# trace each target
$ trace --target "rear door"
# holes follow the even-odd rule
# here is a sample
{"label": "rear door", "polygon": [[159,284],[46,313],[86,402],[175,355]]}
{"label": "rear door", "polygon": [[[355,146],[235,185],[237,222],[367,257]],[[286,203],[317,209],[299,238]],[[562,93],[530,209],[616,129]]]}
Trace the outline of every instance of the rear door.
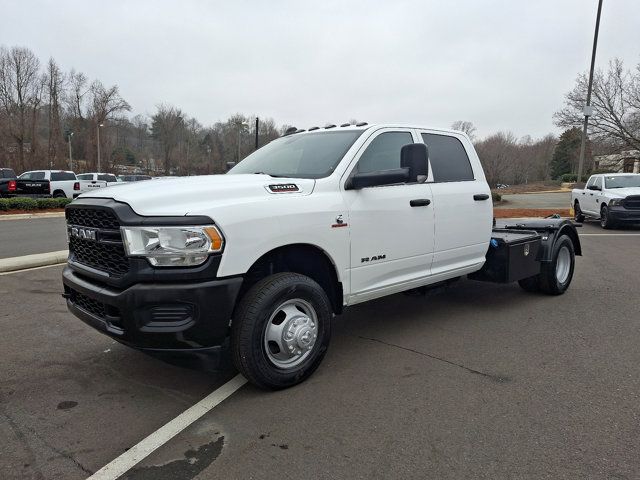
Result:
{"label": "rear door", "polygon": [[[491,193],[474,150],[466,137],[439,132],[421,131],[421,138],[428,147],[430,176],[435,222],[435,239],[433,260],[431,272],[434,277],[441,274],[447,277],[452,273],[484,262],[491,234],[493,213]],[[475,162],[470,162],[470,154],[475,156]]]}
{"label": "rear door", "polygon": [[351,174],[394,169],[400,168],[400,155],[402,146],[417,142],[417,134],[411,129],[386,129],[374,132],[356,155],[355,161],[342,179],[343,196],[348,210],[348,222],[351,244],[350,276],[351,280],[351,298],[348,303],[355,303],[416,286],[429,277],[433,251],[434,232],[431,187],[426,183],[404,183],[364,188],[357,190],[345,190],[344,185]]}

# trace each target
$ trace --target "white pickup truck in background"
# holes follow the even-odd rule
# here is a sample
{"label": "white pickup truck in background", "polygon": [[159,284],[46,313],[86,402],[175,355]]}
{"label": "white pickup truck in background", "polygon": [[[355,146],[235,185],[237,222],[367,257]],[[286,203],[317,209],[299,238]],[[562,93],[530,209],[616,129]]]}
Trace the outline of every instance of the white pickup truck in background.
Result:
{"label": "white pickup truck in background", "polygon": [[574,210],[574,219],[578,222],[584,221],[586,217],[599,219],[602,228],[609,229],[624,224],[640,223],[640,174],[624,173],[613,173],[611,174],[597,174],[590,177],[583,189],[573,189],[571,199],[571,204]]}
{"label": "white pickup truck in background", "polygon": [[75,198],[81,194],[86,193],[99,188],[108,186],[106,181],[90,180],[78,180],[74,172],[70,171],[54,170],[39,170],[35,171],[29,171],[22,174],[18,177],[21,180],[48,180],[50,183],[50,193],[53,198]]}
{"label": "white pickup truck in background", "polygon": [[460,132],[411,126],[357,124],[300,130],[294,128],[241,161],[228,174],[166,179],[159,188],[157,182],[143,182],[92,191],[66,206],[69,258],[62,277],[69,310],[92,327],[129,346],[148,351],[188,351],[212,354],[228,342],[235,365],[254,385],[275,390],[302,382],[317,368],[328,349],[333,315],[352,305],[408,290],[419,292],[448,284],[461,277],[503,283],[518,282],[525,291],[559,295],[566,291],[574,274],[575,256],[582,253],[575,225],[564,219],[529,220],[492,230],[493,211],[490,191],[479,159],[468,136]]}
{"label": "white pickup truck in background", "polygon": [[113,184],[120,183],[116,175],[107,173],[97,173],[94,172],[90,173],[76,174],[77,179],[80,180],[106,182],[108,186]]}

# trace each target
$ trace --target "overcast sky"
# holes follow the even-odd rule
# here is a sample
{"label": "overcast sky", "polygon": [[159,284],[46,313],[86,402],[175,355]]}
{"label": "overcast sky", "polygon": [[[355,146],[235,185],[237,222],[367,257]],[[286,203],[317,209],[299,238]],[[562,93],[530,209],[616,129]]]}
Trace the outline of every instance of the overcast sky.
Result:
{"label": "overcast sky", "polygon": [[[206,125],[238,112],[274,118],[278,124],[292,124],[301,128],[356,119],[372,122],[397,122],[446,127],[457,119],[473,121],[481,137],[502,129],[538,137],[556,130],[551,119],[579,72],[588,70],[598,0],[520,0],[320,1],[123,1],[46,1],[0,0],[0,45],[29,47],[44,61],[52,55],[66,71],[72,67],[108,85],[117,84],[135,113],[150,115],[160,101],[176,105]],[[630,67],[640,62],[640,0],[604,0],[597,64],[604,67],[612,57],[621,57]]]}

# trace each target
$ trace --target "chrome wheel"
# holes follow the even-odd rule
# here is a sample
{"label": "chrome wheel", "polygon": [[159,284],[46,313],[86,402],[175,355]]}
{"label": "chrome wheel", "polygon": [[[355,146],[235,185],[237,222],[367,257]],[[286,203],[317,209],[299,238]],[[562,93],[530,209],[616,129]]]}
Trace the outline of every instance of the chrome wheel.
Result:
{"label": "chrome wheel", "polygon": [[291,369],[303,362],[311,353],[315,345],[318,334],[318,317],[313,307],[307,302],[301,299],[290,299],[281,304],[274,310],[266,325],[264,335],[264,347],[268,360],[281,369]]}
{"label": "chrome wheel", "polygon": [[569,276],[571,269],[571,255],[569,250],[566,246],[562,246],[558,252],[556,263],[556,278],[559,283],[564,284],[567,280]]}

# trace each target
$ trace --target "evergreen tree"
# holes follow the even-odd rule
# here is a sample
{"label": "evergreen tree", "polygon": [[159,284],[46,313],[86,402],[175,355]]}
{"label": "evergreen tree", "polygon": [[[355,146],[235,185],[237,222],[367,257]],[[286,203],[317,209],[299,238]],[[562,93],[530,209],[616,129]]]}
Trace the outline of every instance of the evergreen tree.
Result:
{"label": "evergreen tree", "polygon": [[581,130],[575,127],[566,130],[562,133],[554,151],[550,166],[551,168],[551,177],[555,179],[564,174],[572,173],[573,168],[577,163],[579,156],[581,141]]}

